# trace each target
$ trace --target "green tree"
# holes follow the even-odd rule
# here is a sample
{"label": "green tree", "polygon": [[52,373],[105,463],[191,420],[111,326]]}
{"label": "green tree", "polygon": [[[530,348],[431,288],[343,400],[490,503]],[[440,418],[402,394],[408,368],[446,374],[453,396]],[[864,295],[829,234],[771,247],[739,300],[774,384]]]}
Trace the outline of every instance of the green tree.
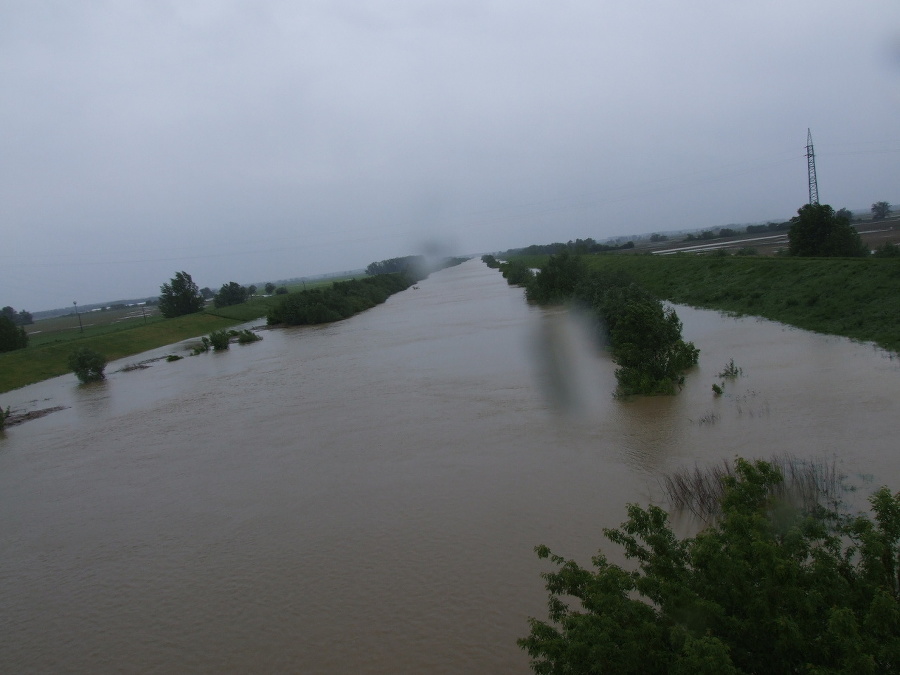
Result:
{"label": "green tree", "polygon": [[853,219],[853,214],[848,208],[842,208],[835,212],[835,217],[846,219],[847,223],[852,223]]}
{"label": "green tree", "polygon": [[530,267],[520,260],[511,260],[511,261],[500,264],[499,269],[509,285],[526,285],[533,279],[534,275]]}
{"label": "green tree", "polygon": [[[582,259],[564,250],[550,257],[539,273],[526,280],[526,296],[529,302],[549,304],[573,301],[596,312],[610,347],[614,361],[620,366],[616,373],[619,386],[616,394],[624,396],[639,394],[649,395],[674,393],[683,380],[682,372],[698,362],[699,351],[692,343],[683,341],[681,334],[682,325],[673,309],[664,307],[660,301],[625,275],[604,270],[588,270]],[[509,280],[510,262],[500,266]]]}
{"label": "green tree", "polygon": [[886,218],[892,213],[891,205],[885,201],[880,201],[872,204],[871,209],[873,220],[881,220]]}
{"label": "green tree", "polygon": [[162,315],[167,318],[171,318],[197,312],[203,308],[204,300],[196,284],[188,273],[182,271],[176,273],[173,279],[161,286],[161,294],[159,298],[159,308]]}
{"label": "green tree", "polygon": [[204,300],[209,300],[213,298],[216,294],[208,287],[204,287],[200,289],[200,293]]}
{"label": "green tree", "polygon": [[248,289],[233,281],[222,286],[214,298],[214,305],[218,308],[240,304],[246,301],[248,297]]}
{"label": "green tree", "polygon": [[104,372],[107,362],[107,360],[105,356],[87,347],[80,347],[70,354],[68,360],[68,365],[82,383],[86,383],[101,380],[105,378]]}
{"label": "green tree", "polygon": [[220,330],[210,333],[209,338],[209,343],[215,351],[219,351],[228,350],[230,345],[230,333],[226,330]]}
{"label": "green tree", "polygon": [[585,269],[581,258],[570,254],[568,249],[563,249],[559,254],[551,256],[546,263],[527,285],[526,294],[528,301],[540,304],[549,304],[565,302],[571,298],[577,285],[582,279],[585,273]]}
{"label": "green tree", "polygon": [[618,367],[616,373],[620,395],[645,394],[671,394],[683,381],[682,373],[698,362],[699,351],[693,344],[682,339],[682,325],[674,308],[665,308],[656,298],[633,298],[624,300],[617,308],[616,326],[609,331],[613,357]]}
{"label": "green tree", "polygon": [[265,284],[265,290],[266,294],[271,295],[272,295],[276,288],[275,284],[271,282],[269,282]]}
{"label": "green tree", "polygon": [[798,215],[793,218],[789,234],[789,253],[794,256],[819,257],[840,257],[863,256],[866,252],[858,233],[845,216],[837,216],[831,206],[823,204],[806,204],[798,210]]}
{"label": "green tree", "polygon": [[5,315],[0,315],[0,352],[5,352],[23,348],[27,346],[28,337],[23,327],[14,325],[16,324]]}
{"label": "green tree", "polygon": [[885,242],[876,247],[873,253],[874,257],[883,258],[893,258],[900,257],[900,246],[890,242]]}
{"label": "green tree", "polygon": [[620,528],[603,530],[608,539],[624,548],[625,557],[636,562],[636,571],[626,571],[599,554],[592,559],[595,570],[585,569],[539,545],[537,555],[554,563],[558,569],[543,574],[549,594],[549,621],[530,619],[530,634],[517,643],[531,655],[533,671],[543,674],[666,673],[900,673],[900,495],[881,488],[870,499],[874,517],[841,518],[823,508],[802,511],[776,496],[783,477],[770,463],[737,460],[736,477],[726,477],[721,519],[695,537],[679,539],[672,530],[666,513],[660,507],[628,505],[628,519]]}
{"label": "green tree", "polygon": [[383,302],[391,295],[406,289],[414,283],[408,275],[400,273],[380,274],[365,278],[333,283],[331,287],[316,288],[297,292],[288,295],[268,312],[267,321],[269,325],[284,323],[294,325],[317,324],[342,320]]}
{"label": "green tree", "polygon": [[28,312],[24,310],[16,311],[12,306],[4,306],[0,311],[0,316],[4,316],[10,319],[15,325],[20,326],[30,325],[34,323],[33,316]]}
{"label": "green tree", "polygon": [[423,255],[399,257],[370,263],[365,270],[366,275],[373,276],[383,274],[392,274],[397,273],[410,275],[414,280],[418,280],[428,275],[424,271],[426,267],[426,260]]}

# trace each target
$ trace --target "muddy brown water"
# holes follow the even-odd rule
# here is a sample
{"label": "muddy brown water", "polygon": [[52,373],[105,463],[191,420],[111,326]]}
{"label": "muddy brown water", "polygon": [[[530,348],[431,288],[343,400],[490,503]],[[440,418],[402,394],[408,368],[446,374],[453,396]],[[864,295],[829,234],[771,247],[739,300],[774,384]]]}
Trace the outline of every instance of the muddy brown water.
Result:
{"label": "muddy brown water", "polygon": [[[436,274],[371,311],[335,325],[267,331],[259,343],[128,372],[113,372],[131,362],[171,353],[174,347],[109,365],[107,382],[80,388],[72,375],[0,395],[0,403],[21,410],[63,405],[67,408],[0,434],[0,672],[83,672],[526,673],[529,665],[514,640],[527,633],[527,616],[545,616],[545,597],[533,548],[539,542],[585,563],[603,542],[601,529],[621,523],[627,501],[661,501],[660,477],[674,468],[734,457],[769,457],[774,451],[831,459],[866,492],[883,483],[900,490],[897,432],[900,361],[873,347],[756,320],[679,307],[686,337],[701,347],[701,361],[677,397],[614,401],[614,366],[586,337],[577,320],[558,310],[533,309],[498,273],[474,261]],[[731,357],[744,373],[716,400],[710,387]]]}

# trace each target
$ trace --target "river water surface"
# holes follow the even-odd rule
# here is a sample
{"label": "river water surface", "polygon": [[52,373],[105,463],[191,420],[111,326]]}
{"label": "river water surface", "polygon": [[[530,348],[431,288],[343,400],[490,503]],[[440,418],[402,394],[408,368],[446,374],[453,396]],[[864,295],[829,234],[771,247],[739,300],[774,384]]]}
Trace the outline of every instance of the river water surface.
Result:
{"label": "river water surface", "polygon": [[[2,395],[0,402],[22,411],[59,405],[67,408],[0,433],[0,672],[82,672],[527,673],[529,664],[514,642],[528,632],[527,616],[545,617],[546,600],[533,547],[539,543],[584,563],[604,543],[601,530],[623,521],[626,502],[661,502],[660,477],[675,468],[740,456],[768,457],[777,451],[833,460],[867,493],[882,483],[900,489],[897,432],[900,362],[878,349],[767,322],[678,307],[686,336],[701,348],[701,361],[677,397],[615,401],[614,365],[588,341],[577,320],[560,311],[533,308],[495,272],[475,260],[437,274],[370,311],[338,324],[267,331],[259,343],[128,372],[115,372],[131,361],[167,354],[181,345],[109,365],[107,382],[82,387],[70,375]],[[744,373],[714,399],[710,387],[731,357]]]}

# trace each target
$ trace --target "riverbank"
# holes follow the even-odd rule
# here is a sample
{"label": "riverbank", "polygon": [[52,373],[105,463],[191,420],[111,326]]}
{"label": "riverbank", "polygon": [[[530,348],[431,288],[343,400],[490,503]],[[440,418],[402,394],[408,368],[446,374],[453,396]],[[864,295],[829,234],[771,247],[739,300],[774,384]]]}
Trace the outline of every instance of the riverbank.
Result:
{"label": "riverbank", "polygon": [[[160,321],[144,325],[136,325],[107,334],[81,336],[76,333],[65,339],[0,354],[0,394],[5,392],[71,372],[68,362],[68,356],[76,347],[87,347],[105,355],[109,361],[123,358],[237,325],[253,318],[232,318],[202,312]],[[264,316],[267,309],[262,307],[260,316]]]}
{"label": "riverbank", "polygon": [[[746,315],[758,316],[815,332],[842,336],[874,343],[889,351],[900,352],[900,261],[893,259],[829,259],[741,256],[700,256],[600,255],[583,257],[588,267],[626,272],[657,296],[676,303]],[[530,267],[538,267],[547,257],[525,258]]]}
{"label": "riverbank", "polygon": [[[148,323],[92,325],[77,332],[70,330],[42,336],[36,343],[22,349],[0,354],[0,394],[70,372],[68,356],[77,347],[87,347],[102,354],[112,361],[266,317],[269,325],[283,324],[300,325],[339,321],[382,303],[391,295],[407,288],[426,276],[432,270],[420,269],[411,276],[388,274],[324,282],[285,295],[255,296],[246,302],[226,307],[209,307],[200,312],[170,319],[153,316]],[[464,258],[445,259],[443,267],[459,264]]]}

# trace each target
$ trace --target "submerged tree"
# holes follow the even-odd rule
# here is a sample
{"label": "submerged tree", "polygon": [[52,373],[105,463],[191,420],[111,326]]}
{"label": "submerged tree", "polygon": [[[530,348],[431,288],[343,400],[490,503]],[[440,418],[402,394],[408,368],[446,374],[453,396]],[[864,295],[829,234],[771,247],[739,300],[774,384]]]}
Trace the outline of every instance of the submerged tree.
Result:
{"label": "submerged tree", "polygon": [[68,360],[68,365],[82,383],[87,383],[102,380],[105,378],[104,370],[108,361],[105,356],[87,347],[80,347],[70,354]]}
{"label": "submerged tree", "polygon": [[699,351],[693,344],[682,339],[682,324],[674,309],[664,307],[662,302],[625,275],[589,269],[581,258],[565,251],[551,257],[537,275],[527,281],[526,296],[530,302],[545,304],[573,301],[586,307],[598,316],[614,360],[619,367],[616,372],[619,396],[666,394],[674,393],[683,380],[683,372],[698,362]]}
{"label": "submerged tree", "polygon": [[609,332],[613,358],[619,367],[616,372],[620,394],[669,394],[675,392],[675,387],[683,381],[682,373],[697,363],[700,351],[692,343],[682,340],[682,324],[673,308],[663,306],[661,302],[651,297],[639,297],[625,298],[618,297],[609,304],[616,307],[611,312],[608,304],[605,313],[607,321],[615,321]]}
{"label": "submerged tree", "polygon": [[549,621],[530,619],[530,634],[517,642],[532,658],[532,668],[538,674],[769,673],[900,673],[900,494],[893,495],[884,487],[870,498],[874,517],[841,518],[821,507],[804,511],[775,496],[782,476],[771,464],[737,459],[736,476],[727,478],[719,521],[693,538],[679,539],[673,532],[666,513],[660,508],[628,505],[628,519],[620,528],[603,530],[608,539],[624,548],[625,556],[638,564],[636,571],[626,571],[600,554],[593,558],[593,571],[538,546],[538,556],[556,564],[556,571],[543,573],[549,595]]}

